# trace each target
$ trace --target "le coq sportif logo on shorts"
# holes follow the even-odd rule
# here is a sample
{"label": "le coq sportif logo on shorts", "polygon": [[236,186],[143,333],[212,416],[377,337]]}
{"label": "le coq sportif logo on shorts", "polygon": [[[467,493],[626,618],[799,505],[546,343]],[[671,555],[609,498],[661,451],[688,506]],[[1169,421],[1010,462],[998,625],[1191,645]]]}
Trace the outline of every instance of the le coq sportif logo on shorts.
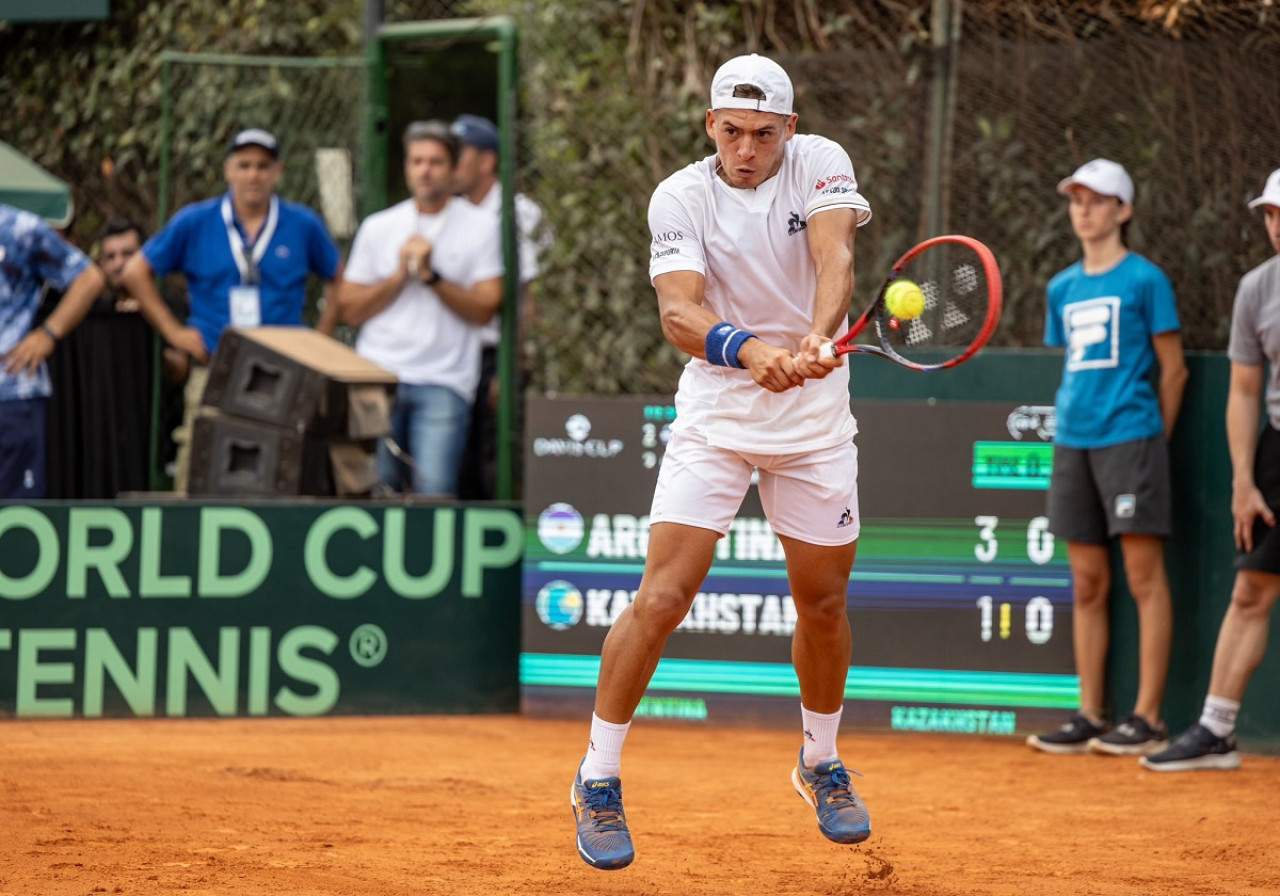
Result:
{"label": "le coq sportif logo on shorts", "polygon": [[574,413],[568,417],[564,425],[565,437],[538,437],[533,440],[533,450],[536,457],[559,457],[610,459],[620,454],[625,446],[623,440],[615,438],[606,439],[590,437],[592,426],[591,420],[584,414]]}

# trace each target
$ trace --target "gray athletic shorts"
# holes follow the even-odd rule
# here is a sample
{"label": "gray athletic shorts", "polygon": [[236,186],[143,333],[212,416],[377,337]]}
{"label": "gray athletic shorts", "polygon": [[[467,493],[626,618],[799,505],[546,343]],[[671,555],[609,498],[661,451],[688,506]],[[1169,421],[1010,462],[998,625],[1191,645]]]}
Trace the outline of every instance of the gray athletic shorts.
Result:
{"label": "gray athletic shorts", "polygon": [[1167,443],[1163,435],[1095,449],[1075,449],[1055,444],[1048,502],[1049,529],[1056,537],[1082,543],[1105,545],[1114,537],[1131,533],[1167,537],[1172,529],[1171,491]]}
{"label": "gray athletic shorts", "polygon": [[[1261,434],[1255,455],[1254,474],[1255,482],[1269,507],[1274,511],[1280,511],[1280,431],[1268,425]],[[1280,524],[1274,527],[1268,525],[1259,517],[1253,524],[1253,550],[1249,552],[1237,552],[1234,564],[1237,569],[1246,569],[1272,574],[1280,574]]]}

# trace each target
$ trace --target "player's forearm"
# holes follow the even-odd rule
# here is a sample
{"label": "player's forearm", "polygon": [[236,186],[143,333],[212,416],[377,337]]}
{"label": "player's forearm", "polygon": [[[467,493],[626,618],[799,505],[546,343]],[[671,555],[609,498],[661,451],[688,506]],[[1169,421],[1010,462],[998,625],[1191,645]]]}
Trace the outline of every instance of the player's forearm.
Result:
{"label": "player's forearm", "polygon": [[815,308],[811,331],[827,337],[833,337],[843,322],[847,321],[849,308],[855,281],[851,267],[845,271],[833,271],[824,279],[820,272],[818,288],[815,297]]}

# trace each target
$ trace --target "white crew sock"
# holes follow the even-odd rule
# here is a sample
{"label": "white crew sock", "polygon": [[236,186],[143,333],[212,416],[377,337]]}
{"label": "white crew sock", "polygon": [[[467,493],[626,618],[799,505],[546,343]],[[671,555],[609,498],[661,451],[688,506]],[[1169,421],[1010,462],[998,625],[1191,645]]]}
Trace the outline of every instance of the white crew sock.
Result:
{"label": "white crew sock", "polygon": [[604,721],[593,713],[589,746],[581,768],[582,781],[618,776],[620,772],[621,751],[631,723],[617,724]]}
{"label": "white crew sock", "polygon": [[1200,719],[1200,723],[1218,737],[1225,738],[1231,735],[1235,730],[1238,715],[1241,703],[1226,698],[1209,695],[1205,701]]}
{"label": "white crew sock", "polygon": [[831,714],[821,714],[810,711],[801,705],[804,739],[803,754],[803,762],[806,768],[812,769],[817,763],[837,758],[836,742],[838,730],[843,708]]}

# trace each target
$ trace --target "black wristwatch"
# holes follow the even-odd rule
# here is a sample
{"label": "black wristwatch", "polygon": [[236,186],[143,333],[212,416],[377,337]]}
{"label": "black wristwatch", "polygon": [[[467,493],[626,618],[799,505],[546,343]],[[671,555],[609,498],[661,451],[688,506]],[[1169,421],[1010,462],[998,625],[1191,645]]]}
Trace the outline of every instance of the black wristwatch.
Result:
{"label": "black wristwatch", "polygon": [[442,280],[442,276],[433,268],[432,268],[429,276],[423,279],[424,285],[433,286]]}

